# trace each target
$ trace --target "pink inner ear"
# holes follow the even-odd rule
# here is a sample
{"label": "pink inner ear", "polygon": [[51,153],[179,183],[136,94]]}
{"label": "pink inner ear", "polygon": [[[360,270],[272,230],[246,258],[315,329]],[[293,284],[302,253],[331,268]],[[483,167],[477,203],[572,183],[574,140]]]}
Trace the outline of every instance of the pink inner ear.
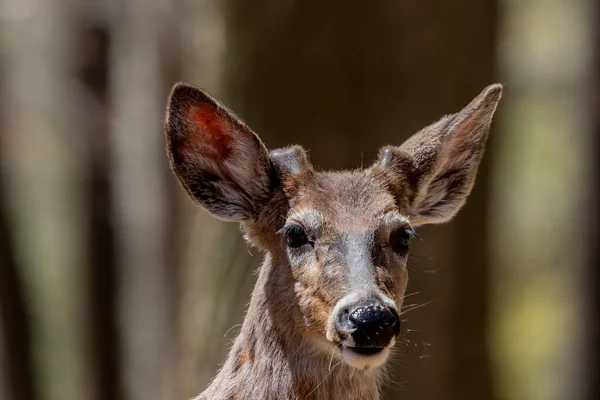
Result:
{"label": "pink inner ear", "polygon": [[186,154],[200,154],[205,157],[209,157],[218,164],[229,158],[233,150],[233,145],[234,139],[231,135],[235,133],[236,128],[225,116],[221,115],[213,105],[207,104],[197,106],[190,106],[187,114],[187,118],[190,123],[191,132],[187,136],[185,142]]}

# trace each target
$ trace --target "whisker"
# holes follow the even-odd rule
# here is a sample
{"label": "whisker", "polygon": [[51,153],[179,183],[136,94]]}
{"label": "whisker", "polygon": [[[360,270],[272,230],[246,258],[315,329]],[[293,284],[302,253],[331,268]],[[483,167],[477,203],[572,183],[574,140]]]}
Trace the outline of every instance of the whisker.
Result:
{"label": "whisker", "polygon": [[430,301],[425,303],[414,305],[408,306],[412,308],[408,308],[408,309],[401,311],[402,312],[398,315],[403,315],[407,313],[416,309],[421,308],[427,305],[429,305],[433,303],[433,301]]}
{"label": "whisker", "polygon": [[328,371],[331,371],[332,362],[334,357],[335,349],[334,347],[332,350],[332,352],[329,364]]}
{"label": "whisker", "polygon": [[333,365],[332,369],[328,372],[322,381],[308,394],[307,397],[308,398],[326,381],[336,367],[341,364],[342,361],[340,360],[339,362],[334,365]]}
{"label": "whisker", "polygon": [[402,298],[403,300],[409,297],[420,294],[422,292],[417,291],[419,292],[415,292],[402,296]]}
{"label": "whisker", "polygon": [[[404,300],[409,297],[420,294],[422,292],[414,292],[412,293],[403,295],[400,299],[400,300]],[[395,302],[399,300],[392,296],[392,300]]]}

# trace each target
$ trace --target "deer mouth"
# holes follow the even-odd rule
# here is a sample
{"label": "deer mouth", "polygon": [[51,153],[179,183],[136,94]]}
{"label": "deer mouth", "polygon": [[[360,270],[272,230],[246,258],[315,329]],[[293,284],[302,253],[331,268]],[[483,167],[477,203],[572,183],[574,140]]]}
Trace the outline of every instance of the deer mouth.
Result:
{"label": "deer mouth", "polygon": [[385,363],[390,353],[390,348],[393,346],[381,347],[351,347],[341,346],[340,349],[341,357],[346,364],[360,370],[367,370],[376,368]]}
{"label": "deer mouth", "polygon": [[372,355],[379,353],[385,349],[386,348],[380,347],[349,347],[347,348],[361,355],[367,356]]}

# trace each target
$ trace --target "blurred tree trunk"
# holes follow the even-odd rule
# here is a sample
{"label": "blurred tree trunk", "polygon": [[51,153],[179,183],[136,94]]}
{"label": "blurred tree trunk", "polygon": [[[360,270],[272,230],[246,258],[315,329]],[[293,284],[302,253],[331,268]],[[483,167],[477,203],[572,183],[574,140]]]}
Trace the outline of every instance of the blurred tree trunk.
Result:
{"label": "blurred tree trunk", "polygon": [[81,265],[83,261],[82,204],[81,178],[82,164],[73,123],[76,110],[71,106],[74,93],[70,74],[72,66],[72,8],[67,0],[31,0],[15,1],[3,0],[0,3],[5,55],[4,108],[2,162],[11,169],[2,178],[6,190],[5,195],[11,211],[11,224],[24,293],[30,307],[33,368],[33,377],[29,384],[35,387],[40,395],[49,400],[82,400],[88,398],[87,364],[84,336],[80,328],[85,325]]}
{"label": "blurred tree trunk", "polygon": [[583,299],[585,303],[584,325],[586,337],[580,351],[584,359],[582,377],[578,375],[576,384],[583,383],[585,399],[590,400],[600,398],[600,321],[598,317],[600,313],[600,248],[597,243],[600,236],[600,212],[598,208],[600,201],[600,43],[600,6],[597,1],[590,5],[594,21],[590,25],[593,31],[592,35],[593,41],[590,79],[593,84],[589,89],[589,111],[592,121],[586,163],[589,180],[587,197],[585,207],[585,220],[588,224],[585,228],[585,233],[587,240],[586,268],[582,277],[583,289]]}
{"label": "blurred tree trunk", "polygon": [[[497,1],[471,0],[459,3],[442,0],[426,2],[402,1],[370,4],[352,3],[337,4],[315,1],[257,2],[228,2],[225,9],[228,41],[223,99],[273,148],[297,142],[310,149],[312,162],[321,168],[346,168],[370,164],[380,146],[390,143],[399,144],[411,134],[445,114],[458,111],[493,80],[496,40]],[[400,365],[392,373],[393,382],[386,392],[387,398],[454,399],[491,399],[495,397],[490,375],[489,353],[486,340],[488,323],[487,226],[488,166],[493,147],[493,139],[474,192],[465,209],[451,225],[424,230],[425,246],[416,253],[435,255],[430,265],[412,265],[410,291],[422,293],[409,302],[436,300],[435,304],[409,313],[407,327],[419,330],[408,334],[406,342],[418,345],[405,347]],[[222,314],[239,294],[224,280],[217,280],[219,295],[211,306]],[[222,277],[232,270],[214,259],[210,268]],[[215,371],[218,363],[208,352],[203,359]],[[440,270],[432,276],[426,273],[431,267]],[[233,268],[241,268],[244,264],[233,263]]]}
{"label": "blurred tree trunk", "polygon": [[[11,400],[34,400],[38,398],[36,382],[34,378],[34,368],[33,347],[31,327],[31,313],[26,294],[22,275],[23,267],[17,259],[16,240],[13,227],[15,222],[10,218],[8,197],[6,193],[7,182],[6,178],[10,171],[8,166],[0,162],[0,398]],[[7,112],[6,107],[6,93],[0,92],[0,149],[4,148],[8,135],[5,122]],[[4,86],[4,63],[0,63],[0,88]]]}
{"label": "blurred tree trunk", "polygon": [[86,155],[86,213],[88,229],[86,260],[87,271],[85,279],[87,310],[86,334],[91,368],[90,397],[97,400],[110,399],[117,400],[121,398],[120,353],[117,331],[117,296],[115,234],[112,221],[113,201],[111,189],[109,133],[108,76],[108,57],[110,42],[110,27],[104,10],[96,10],[93,16],[80,12],[76,26],[77,40],[74,53],[78,56],[75,62],[80,85],[79,101],[80,117],[77,123],[81,132],[86,132],[87,141],[81,145],[81,152]]}
{"label": "blurred tree trunk", "polygon": [[[21,275],[22,267],[17,261],[14,236],[11,227],[13,222],[8,218],[9,214],[4,191],[5,183],[2,178],[8,171],[3,167],[0,171],[0,376],[0,395],[7,400],[34,400],[38,398],[36,382],[34,378],[31,326],[30,320],[31,316],[24,290],[23,279]],[[0,148],[2,139],[6,132],[0,132]]]}
{"label": "blurred tree trunk", "polygon": [[110,94],[113,118],[111,128],[112,191],[117,244],[119,329],[121,333],[121,345],[124,397],[131,400],[155,400],[172,397],[174,378],[169,358],[169,347],[174,328],[172,291],[176,267],[170,263],[171,199],[167,185],[168,164],[165,157],[162,124],[168,88],[172,81],[170,65],[175,61],[177,42],[173,37],[175,22],[173,11],[177,2],[161,1],[127,0],[113,10]]}

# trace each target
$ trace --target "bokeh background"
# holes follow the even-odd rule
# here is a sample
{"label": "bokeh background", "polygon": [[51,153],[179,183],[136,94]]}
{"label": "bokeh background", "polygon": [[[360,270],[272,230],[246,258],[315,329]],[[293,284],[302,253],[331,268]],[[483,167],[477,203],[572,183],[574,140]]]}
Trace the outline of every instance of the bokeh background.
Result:
{"label": "bokeh background", "polygon": [[178,80],[200,85],[228,105],[273,148],[296,142],[309,149],[312,162],[320,168],[354,168],[371,163],[380,145],[398,144],[422,127],[463,107],[487,85],[497,81],[506,84],[477,184],[465,208],[449,225],[420,228],[422,239],[412,250],[408,306],[420,306],[406,314],[405,329],[384,399],[463,400],[572,400],[600,398],[599,369],[600,263],[598,178],[600,174],[600,5],[594,0],[385,0],[377,1],[257,0],[0,0],[0,398],[4,400],[184,400],[203,390],[220,365],[240,325],[262,255],[243,242],[237,226],[216,221],[190,203],[167,168],[162,127],[168,90]]}

